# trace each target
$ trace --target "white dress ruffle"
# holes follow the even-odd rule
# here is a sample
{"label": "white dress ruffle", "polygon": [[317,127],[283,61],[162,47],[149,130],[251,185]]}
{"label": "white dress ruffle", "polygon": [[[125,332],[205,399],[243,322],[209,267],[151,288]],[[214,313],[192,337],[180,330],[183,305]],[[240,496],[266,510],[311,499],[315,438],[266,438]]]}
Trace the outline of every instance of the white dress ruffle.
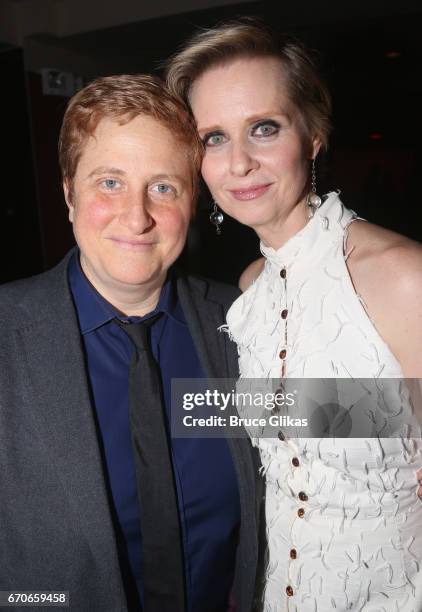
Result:
{"label": "white dress ruffle", "polygon": [[[404,433],[400,436],[368,438],[272,438],[252,437],[252,442],[259,448],[266,480],[266,509],[268,556],[263,604],[263,612],[397,612],[422,612],[422,505],[417,496],[416,470],[422,466],[421,441]],[[277,251],[260,244],[266,260],[264,269],[258,278],[232,306],[227,316],[227,330],[238,345],[241,379],[339,378],[350,379],[397,379],[397,398],[404,404],[400,365],[366,313],[362,300],[356,293],[347,268],[345,251],[348,225],[357,217],[355,213],[345,208],[336,193],[331,193],[306,226]]]}

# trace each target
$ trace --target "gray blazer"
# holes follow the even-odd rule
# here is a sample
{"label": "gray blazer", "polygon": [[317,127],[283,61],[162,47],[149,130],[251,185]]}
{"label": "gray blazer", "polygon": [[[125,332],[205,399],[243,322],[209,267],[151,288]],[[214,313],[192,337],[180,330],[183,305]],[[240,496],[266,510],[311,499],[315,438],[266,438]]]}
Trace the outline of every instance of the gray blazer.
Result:
{"label": "gray blazer", "polygon": [[[69,590],[71,610],[111,612],[127,610],[105,480],[81,337],[67,278],[68,255],[56,268],[38,276],[0,287],[0,590]],[[232,287],[187,276],[178,280],[178,293],[203,369],[209,377],[235,377],[237,372],[237,358],[235,346],[226,335],[215,331],[224,322],[226,310],[238,294]],[[234,597],[238,604],[237,612],[248,612],[252,609],[258,554],[259,505],[262,495],[257,456],[247,439],[230,439],[229,443],[238,477],[241,506],[241,523],[234,584]]]}

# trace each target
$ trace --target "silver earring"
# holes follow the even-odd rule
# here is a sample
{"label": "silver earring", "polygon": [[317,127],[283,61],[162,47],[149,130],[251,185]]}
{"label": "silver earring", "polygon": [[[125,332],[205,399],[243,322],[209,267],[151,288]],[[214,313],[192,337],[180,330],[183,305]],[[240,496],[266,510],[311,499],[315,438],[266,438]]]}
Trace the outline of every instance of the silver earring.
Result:
{"label": "silver earring", "polygon": [[219,235],[221,234],[221,230],[220,226],[223,222],[224,221],[224,217],[223,213],[219,210],[216,202],[214,202],[213,209],[211,213],[209,218],[211,223],[216,226],[216,234]]}
{"label": "silver earring", "polygon": [[321,206],[322,202],[321,198],[316,192],[316,175],[315,162],[315,158],[312,159],[311,174],[311,191],[308,195],[307,200],[307,204],[309,211],[309,218],[313,217],[316,210]]}

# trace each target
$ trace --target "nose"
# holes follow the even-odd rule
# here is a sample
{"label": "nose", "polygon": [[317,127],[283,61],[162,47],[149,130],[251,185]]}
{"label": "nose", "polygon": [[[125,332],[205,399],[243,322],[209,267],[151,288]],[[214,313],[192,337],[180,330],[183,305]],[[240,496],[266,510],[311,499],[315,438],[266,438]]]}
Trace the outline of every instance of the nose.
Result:
{"label": "nose", "polygon": [[119,219],[120,223],[129,229],[134,234],[138,235],[143,233],[153,225],[154,221],[149,211],[147,194],[137,194],[137,197],[131,197],[125,204],[120,214]]}
{"label": "nose", "polygon": [[247,142],[240,141],[238,142],[232,142],[230,165],[230,171],[235,176],[245,176],[259,167],[259,163],[254,154],[252,145]]}

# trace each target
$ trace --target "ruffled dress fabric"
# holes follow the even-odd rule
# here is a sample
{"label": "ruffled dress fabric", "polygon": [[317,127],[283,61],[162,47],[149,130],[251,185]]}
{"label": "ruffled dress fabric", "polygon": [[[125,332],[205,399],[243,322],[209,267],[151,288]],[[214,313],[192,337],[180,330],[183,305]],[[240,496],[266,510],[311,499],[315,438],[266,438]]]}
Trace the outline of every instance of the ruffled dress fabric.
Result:
{"label": "ruffled dress fabric", "polygon": [[[251,430],[252,443],[259,448],[266,481],[266,512],[268,551],[262,609],[266,612],[373,612],[422,612],[422,505],[417,496],[416,472],[422,465],[422,451],[419,428],[416,436],[404,427],[396,431],[389,427],[388,437],[354,438],[319,438],[259,437]],[[227,330],[238,345],[241,379],[304,379],[371,379],[376,386],[382,379],[398,379],[393,394],[402,407],[410,409],[400,365],[366,313],[365,306],[355,290],[347,268],[347,228],[357,215],[344,207],[336,193],[331,193],[306,226],[277,251],[262,244],[261,249],[266,261],[262,273],[232,306],[227,316]],[[378,394],[366,388],[370,397]]]}

